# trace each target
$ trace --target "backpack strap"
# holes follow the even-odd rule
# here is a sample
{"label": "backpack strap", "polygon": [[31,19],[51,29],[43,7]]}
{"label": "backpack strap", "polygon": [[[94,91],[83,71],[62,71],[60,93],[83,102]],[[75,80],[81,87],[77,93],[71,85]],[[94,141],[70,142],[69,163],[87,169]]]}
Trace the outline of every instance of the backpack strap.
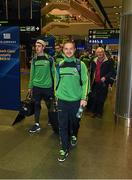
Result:
{"label": "backpack strap", "polygon": [[52,87],[54,87],[54,79],[52,71],[52,68],[54,60],[50,55],[48,59],[50,63],[50,71],[52,82]]}
{"label": "backpack strap", "polygon": [[76,67],[80,77],[80,85],[82,86],[81,71],[81,63],[80,59],[76,59]]}
{"label": "backpack strap", "polygon": [[60,81],[61,78],[60,73],[60,67],[64,64],[64,60],[60,62],[56,67],[57,74],[59,75],[59,78],[56,88],[57,91]]}
{"label": "backpack strap", "polygon": [[50,73],[52,81],[52,87],[54,87],[54,77],[52,72],[52,68],[54,60],[55,59],[46,53],[44,55],[47,61],[48,60],[50,63]]}
{"label": "backpack strap", "polygon": [[32,59],[32,64],[35,65],[35,62],[37,58],[36,54]]}

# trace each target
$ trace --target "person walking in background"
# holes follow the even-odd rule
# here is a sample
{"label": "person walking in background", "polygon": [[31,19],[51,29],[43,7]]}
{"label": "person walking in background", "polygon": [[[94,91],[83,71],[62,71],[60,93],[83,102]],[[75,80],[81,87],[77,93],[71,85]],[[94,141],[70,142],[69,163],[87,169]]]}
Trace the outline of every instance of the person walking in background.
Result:
{"label": "person walking in background", "polygon": [[54,56],[55,62],[56,67],[62,59],[63,61],[63,57],[62,46],[60,44],[56,44],[55,47],[55,54]]}
{"label": "person walking in background", "polygon": [[92,101],[91,110],[93,114],[93,117],[97,117],[101,118],[103,114],[103,111],[104,103],[106,99],[108,91],[108,87],[111,81],[111,79],[114,75],[114,69],[112,60],[107,58],[105,54],[105,52],[103,48],[102,47],[98,47],[96,50],[96,55],[97,57],[93,59],[92,63],[91,61],[90,75],[91,83],[92,97]]}
{"label": "person walking in background", "polygon": [[80,60],[85,63],[85,64],[88,69],[89,72],[90,66],[90,60],[88,51],[84,50],[86,51],[83,51],[82,55],[80,56]]}
{"label": "person walking in background", "polygon": [[45,100],[47,108],[49,109],[50,107],[50,98],[54,96],[54,90],[53,86],[54,86],[53,80],[55,72],[55,68],[53,60],[48,54],[44,53],[44,50],[46,46],[46,43],[42,40],[40,39],[36,41],[35,46],[36,54],[32,61],[31,65],[29,86],[28,92],[33,95],[33,98],[35,102],[35,114],[34,116],[35,120],[35,124],[31,127],[29,131],[30,133],[34,133],[40,131],[40,119],[41,101],[42,99]]}
{"label": "person walking in background", "polygon": [[87,95],[89,90],[88,85],[89,85],[87,68],[86,65],[74,56],[75,50],[75,46],[74,42],[66,42],[64,45],[63,50],[64,56],[63,61],[60,62],[58,68],[60,69],[56,71],[57,80],[56,95],[56,96],[58,100],[59,118],[59,132],[61,143],[61,148],[59,154],[58,161],[62,162],[65,161],[69,151],[70,145],[75,146],[77,143],[77,138],[79,127],[79,123],[80,119],[76,117],[76,115],[80,106],[85,107],[87,103]]}

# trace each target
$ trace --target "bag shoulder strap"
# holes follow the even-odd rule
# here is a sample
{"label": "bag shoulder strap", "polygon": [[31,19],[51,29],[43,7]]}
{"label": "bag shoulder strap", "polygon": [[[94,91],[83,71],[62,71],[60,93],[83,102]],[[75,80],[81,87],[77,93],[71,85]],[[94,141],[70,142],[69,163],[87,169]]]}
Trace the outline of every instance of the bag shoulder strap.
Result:
{"label": "bag shoulder strap", "polygon": [[81,63],[80,59],[76,59],[76,67],[80,77],[80,85],[82,86],[81,71]]}

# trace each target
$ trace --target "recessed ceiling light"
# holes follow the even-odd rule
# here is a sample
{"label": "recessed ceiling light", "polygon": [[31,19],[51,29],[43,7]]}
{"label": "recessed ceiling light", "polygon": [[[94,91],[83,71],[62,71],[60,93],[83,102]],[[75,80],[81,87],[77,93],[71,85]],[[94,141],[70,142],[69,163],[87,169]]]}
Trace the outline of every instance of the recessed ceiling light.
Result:
{"label": "recessed ceiling light", "polygon": [[118,8],[116,7],[118,6],[113,6],[114,9]]}
{"label": "recessed ceiling light", "polygon": [[120,13],[118,12],[114,13],[117,15]]}
{"label": "recessed ceiling light", "polygon": [[47,1],[46,6],[49,4]]}

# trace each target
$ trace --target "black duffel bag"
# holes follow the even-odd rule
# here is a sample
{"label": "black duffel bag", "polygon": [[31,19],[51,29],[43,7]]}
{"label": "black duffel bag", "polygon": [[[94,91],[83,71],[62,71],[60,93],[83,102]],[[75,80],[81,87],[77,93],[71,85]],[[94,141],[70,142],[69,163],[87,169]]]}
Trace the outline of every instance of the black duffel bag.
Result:
{"label": "black duffel bag", "polygon": [[14,121],[12,125],[16,125],[15,124],[22,121],[26,116],[30,116],[34,114],[34,102],[33,98],[28,94],[30,93],[28,93],[25,100],[21,101],[21,106],[19,112]]}
{"label": "black duffel bag", "polygon": [[34,101],[32,97],[33,96],[31,96],[28,94],[27,93],[26,99],[22,101],[21,102],[21,106],[20,110],[21,114],[23,114],[25,116],[30,116],[34,114]]}

